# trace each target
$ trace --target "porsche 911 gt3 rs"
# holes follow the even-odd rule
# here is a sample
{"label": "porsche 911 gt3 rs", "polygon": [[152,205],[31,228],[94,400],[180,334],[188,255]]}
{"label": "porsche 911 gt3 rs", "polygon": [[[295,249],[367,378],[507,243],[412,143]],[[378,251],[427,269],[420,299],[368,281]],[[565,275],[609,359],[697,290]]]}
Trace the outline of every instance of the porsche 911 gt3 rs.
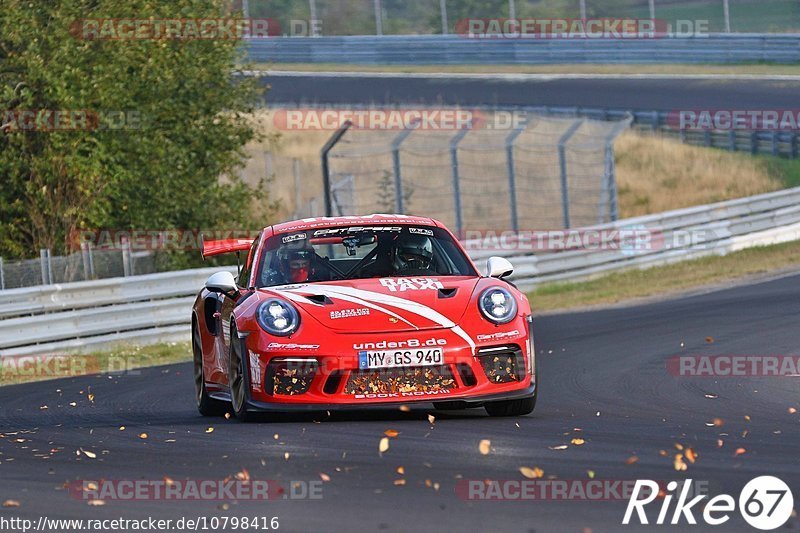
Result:
{"label": "porsche 911 gt3 rs", "polygon": [[528,415],[535,408],[538,386],[530,307],[527,297],[506,280],[514,268],[501,257],[491,257],[482,276],[452,233],[434,219],[401,215],[373,215],[306,219],[267,227],[253,240],[236,239],[203,243],[203,256],[248,252],[237,277],[227,270],[211,275],[195,302],[191,321],[197,405],[201,414],[209,416],[232,412],[242,421],[252,418],[253,413],[271,411],[325,410],[433,402],[435,408],[483,407],[492,416]]}

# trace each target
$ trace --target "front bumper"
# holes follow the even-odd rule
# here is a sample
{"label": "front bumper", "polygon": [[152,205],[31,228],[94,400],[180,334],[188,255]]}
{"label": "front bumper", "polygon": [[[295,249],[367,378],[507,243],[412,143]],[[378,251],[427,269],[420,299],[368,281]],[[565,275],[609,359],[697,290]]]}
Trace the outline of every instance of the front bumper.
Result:
{"label": "front bumper", "polygon": [[[247,401],[248,411],[269,412],[302,412],[325,411],[335,411],[396,408],[402,405],[407,405],[413,402],[420,403],[429,403],[435,401],[431,399],[423,400],[415,399],[408,401],[397,401],[334,403],[321,404],[261,402],[252,400]],[[479,396],[471,396],[460,398],[453,397],[440,400],[448,402],[454,408],[475,408],[480,407],[490,402],[523,399],[534,395],[536,391],[536,386],[534,382],[527,387],[515,391]]]}
{"label": "front bumper", "polygon": [[[348,335],[335,335],[326,343],[276,343],[262,335],[249,335],[245,340],[249,395],[248,404],[250,410],[269,411],[305,411],[378,407],[387,407],[418,402],[445,402],[454,406],[478,407],[487,402],[518,399],[533,395],[536,389],[535,358],[527,324],[509,328],[520,333],[516,337],[504,336],[501,343],[489,341],[477,346],[467,344],[461,337],[446,329],[431,330],[413,335],[423,344],[436,341],[443,347],[444,360],[442,365],[366,371],[359,369],[358,350],[363,343],[408,341],[409,334],[372,334],[370,339]],[[422,379],[406,381],[400,376],[404,371],[419,376],[424,375]],[[374,373],[377,381],[370,383]]]}

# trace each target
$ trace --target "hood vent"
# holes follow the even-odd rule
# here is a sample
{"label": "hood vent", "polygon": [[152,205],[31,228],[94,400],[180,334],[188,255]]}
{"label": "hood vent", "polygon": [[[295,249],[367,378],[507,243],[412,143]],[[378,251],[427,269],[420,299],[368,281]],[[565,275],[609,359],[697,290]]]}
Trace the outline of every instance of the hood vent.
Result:
{"label": "hood vent", "polygon": [[438,290],[438,297],[444,299],[454,297],[458,290],[457,288],[443,288]]}
{"label": "hood vent", "polygon": [[320,305],[332,305],[333,301],[329,297],[325,295],[309,295],[304,297],[313,303]]}

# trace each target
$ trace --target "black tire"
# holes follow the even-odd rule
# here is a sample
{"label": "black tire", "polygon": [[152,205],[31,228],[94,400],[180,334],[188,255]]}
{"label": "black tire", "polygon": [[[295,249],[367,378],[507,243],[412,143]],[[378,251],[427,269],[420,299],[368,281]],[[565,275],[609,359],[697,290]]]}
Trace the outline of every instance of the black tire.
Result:
{"label": "black tire", "polygon": [[537,398],[537,393],[535,393],[529,397],[513,400],[499,401],[487,403],[484,407],[489,416],[496,417],[522,416],[532,413],[535,409]]}
{"label": "black tire", "polygon": [[196,326],[192,330],[192,344],[194,367],[194,376],[196,396],[196,401],[198,410],[202,416],[223,416],[229,409],[227,402],[217,400],[210,397],[206,389],[203,369],[202,346],[201,341]]}
{"label": "black tire", "polygon": [[239,337],[234,324],[232,324],[230,330],[231,343],[230,354],[229,381],[230,385],[231,405],[233,412],[238,419],[243,422],[248,422],[253,421],[254,415],[247,411],[247,392],[249,385],[247,366],[246,358],[242,357],[243,349],[243,342]]}

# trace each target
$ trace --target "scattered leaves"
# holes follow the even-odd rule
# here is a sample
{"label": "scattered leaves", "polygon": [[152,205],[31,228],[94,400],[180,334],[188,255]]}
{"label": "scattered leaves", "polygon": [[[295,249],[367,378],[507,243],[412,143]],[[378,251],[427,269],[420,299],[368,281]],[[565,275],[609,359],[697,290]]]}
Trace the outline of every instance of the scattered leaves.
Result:
{"label": "scattered leaves", "polygon": [[428,416],[427,416],[429,424],[433,425],[435,421],[435,417],[434,415],[428,414]]}
{"label": "scattered leaves", "polygon": [[80,451],[87,457],[91,459],[95,459],[97,456],[94,452],[86,450],[81,449]]}
{"label": "scattered leaves", "polygon": [[15,507],[13,508],[20,507],[20,501],[8,499],[3,502],[2,507],[8,508]]}
{"label": "scattered leaves", "polygon": [[327,474],[323,473],[319,473],[319,475],[322,481],[324,482],[328,482],[332,479]]}
{"label": "scattered leaves", "polygon": [[244,467],[241,471],[235,474],[235,479],[239,481],[243,481],[245,482],[250,481],[250,477],[249,473]]}
{"label": "scattered leaves", "polygon": [[556,446],[549,446],[548,448],[551,450],[559,451],[561,450],[565,450],[569,447],[566,445],[558,445]]}
{"label": "scattered leaves", "polygon": [[210,433],[214,432],[214,428],[212,427],[208,427],[205,431],[205,433]]}
{"label": "scattered leaves", "polygon": [[587,474],[590,479],[594,479],[596,475],[595,471],[591,470],[587,470]]}
{"label": "scattered leaves", "polygon": [[710,336],[708,336],[705,338],[705,342],[708,343],[714,343],[714,338]]}
{"label": "scattered leaves", "polygon": [[740,447],[736,449],[734,456],[739,456],[745,453],[746,453],[746,449],[742,447]]}
{"label": "scattered leaves", "polygon": [[406,484],[406,480],[401,478],[402,479],[398,479],[394,480],[393,484],[396,486],[403,486]]}
{"label": "scattered leaves", "polygon": [[677,471],[685,471],[689,468],[683,460],[683,454],[678,453],[680,454],[675,454],[674,461],[674,469]]}
{"label": "scattered leaves", "polygon": [[405,474],[405,470],[403,466],[399,466],[398,468],[397,466],[396,472],[401,475],[403,475]]}
{"label": "scattered leaves", "polygon": [[399,432],[397,430],[391,429],[387,429],[384,433],[385,436],[390,438],[394,438],[398,436]]}
{"label": "scattered leaves", "polygon": [[636,463],[640,459],[636,456],[635,455],[631,456],[624,462],[628,465],[632,465]]}
{"label": "scattered leaves", "polygon": [[140,435],[139,433],[139,438],[142,439],[146,439],[148,438],[148,434],[146,433],[141,433]]}
{"label": "scattered leaves", "polygon": [[797,409],[793,407],[791,407],[788,409],[788,413],[791,414],[793,414],[797,413]]}
{"label": "scattered leaves", "polygon": [[380,439],[379,446],[379,453],[383,453],[389,450],[389,439],[388,437],[384,437]]}
{"label": "scattered leaves", "polygon": [[571,441],[572,444],[578,446],[580,446],[584,444],[585,442],[585,440],[581,438],[573,438]]}
{"label": "scattered leaves", "polygon": [[411,410],[410,406],[406,405],[401,405],[398,409],[402,412],[410,412]]}
{"label": "scattered leaves", "polygon": [[92,506],[103,506],[107,503],[103,500],[96,499],[92,499],[87,501],[87,505]]}

